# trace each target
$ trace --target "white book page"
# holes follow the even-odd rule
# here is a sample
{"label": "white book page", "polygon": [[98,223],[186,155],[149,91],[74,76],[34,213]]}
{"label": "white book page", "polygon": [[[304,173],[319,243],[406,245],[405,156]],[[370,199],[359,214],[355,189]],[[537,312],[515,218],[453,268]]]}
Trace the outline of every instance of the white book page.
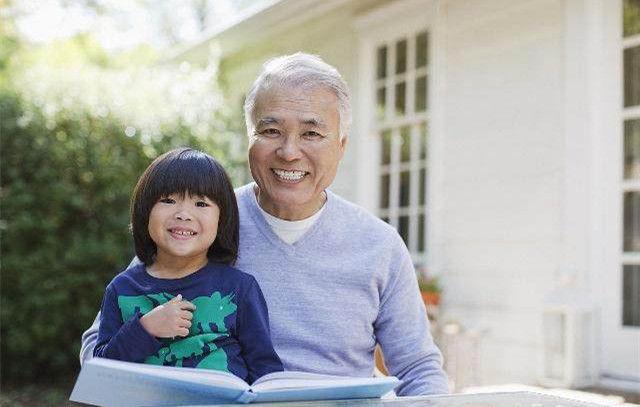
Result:
{"label": "white book page", "polygon": [[185,381],[206,385],[224,387],[245,390],[249,388],[248,384],[233,374],[221,371],[216,371],[208,369],[201,369],[181,367],[161,366],[119,361],[101,358],[92,358],[88,363],[107,368],[134,373]]}
{"label": "white book page", "polygon": [[[257,391],[276,390],[283,390],[287,389],[339,387],[363,385],[384,382],[387,378],[351,377],[325,375],[303,372],[290,372],[276,372],[265,375],[254,382],[252,388]],[[395,378],[388,378],[393,381],[398,380]]]}

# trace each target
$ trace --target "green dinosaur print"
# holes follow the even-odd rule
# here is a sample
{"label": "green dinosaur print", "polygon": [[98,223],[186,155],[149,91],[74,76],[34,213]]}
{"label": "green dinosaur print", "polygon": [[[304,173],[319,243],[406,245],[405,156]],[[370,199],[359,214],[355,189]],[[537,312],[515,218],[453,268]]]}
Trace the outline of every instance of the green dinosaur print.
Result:
{"label": "green dinosaur print", "polygon": [[209,333],[211,334],[205,334],[193,336],[189,336],[180,340],[176,340],[169,345],[171,355],[179,359],[180,359],[203,355],[205,346],[206,344],[210,347],[215,346],[213,343],[217,338],[229,336],[224,334]]}
{"label": "green dinosaur print", "polygon": [[216,325],[217,331],[226,333],[229,329],[225,326],[224,319],[235,312],[237,308],[236,304],[232,302],[233,294],[222,297],[219,292],[215,292],[209,297],[197,297],[191,301],[196,307],[196,311],[193,316],[191,331],[198,329],[202,332],[210,332],[214,329],[209,325],[212,323]]}
{"label": "green dinosaur print", "polygon": [[137,296],[118,296],[118,305],[121,312],[122,320],[126,322],[132,318],[136,314],[136,310],[144,315],[154,308],[167,302],[174,297],[166,293],[161,293],[157,294],[152,294]]}
{"label": "green dinosaur print", "polygon": [[211,348],[211,352],[197,364],[196,368],[202,368],[215,370],[228,371],[227,355],[222,348],[217,348],[213,343],[209,345]]}
{"label": "green dinosaur print", "polygon": [[165,360],[166,362],[166,357],[168,356],[170,352],[170,348],[168,347],[163,347],[155,354],[148,357],[144,360],[144,363],[148,364],[159,365],[164,365]]}
{"label": "green dinosaur print", "polygon": [[[232,301],[234,296],[230,294],[224,297],[218,292],[214,292],[210,297],[204,296],[198,297],[190,301],[196,306],[193,317],[189,335],[185,338],[177,338],[160,349],[157,353],[146,358],[144,363],[158,365],[169,364],[182,367],[184,359],[203,357],[195,367],[202,368],[228,371],[227,355],[223,348],[219,348],[213,343],[217,339],[228,336],[228,329],[223,320],[237,310],[237,305]],[[144,315],[154,308],[171,300],[175,296],[163,292],[159,293],[136,296],[118,296],[118,303],[123,321],[127,321],[138,312]]]}

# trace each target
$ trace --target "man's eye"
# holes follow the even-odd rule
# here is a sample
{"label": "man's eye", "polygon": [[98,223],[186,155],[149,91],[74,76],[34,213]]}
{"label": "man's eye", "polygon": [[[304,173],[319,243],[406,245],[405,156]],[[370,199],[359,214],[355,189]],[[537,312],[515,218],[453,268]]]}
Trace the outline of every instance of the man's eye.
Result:
{"label": "man's eye", "polygon": [[196,204],[197,207],[206,207],[210,206],[207,202],[203,201],[197,201]]}
{"label": "man's eye", "polygon": [[308,131],[303,134],[303,136],[306,138],[314,139],[315,138],[319,138],[323,137],[322,134],[319,133],[315,131]]}
{"label": "man's eye", "polygon": [[258,134],[268,137],[274,137],[280,135],[280,130],[279,130],[275,128],[268,128],[260,131]]}
{"label": "man's eye", "polygon": [[159,202],[167,204],[171,204],[175,203],[175,200],[171,198],[165,197],[160,199]]}

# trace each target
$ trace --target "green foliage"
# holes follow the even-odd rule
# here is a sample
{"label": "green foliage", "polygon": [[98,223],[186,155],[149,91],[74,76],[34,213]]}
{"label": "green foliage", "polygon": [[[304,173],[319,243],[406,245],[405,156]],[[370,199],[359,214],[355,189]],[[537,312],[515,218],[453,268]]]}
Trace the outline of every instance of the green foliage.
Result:
{"label": "green foliage", "polygon": [[0,80],[0,159],[2,212],[0,249],[2,254],[0,321],[2,383],[29,382],[77,372],[80,335],[89,327],[99,308],[105,284],[128,264],[133,255],[132,239],[128,230],[128,210],[130,195],[137,178],[155,156],[174,147],[187,145],[212,153],[233,174],[241,174],[241,157],[230,155],[238,137],[230,124],[241,121],[222,110],[222,98],[217,90],[215,69],[194,70],[188,67],[134,67],[128,70],[115,70],[105,55],[86,39],[80,39],[83,46],[69,49],[89,55],[86,60],[69,57],[69,65],[58,59],[52,66],[34,52],[11,57],[11,87]]}
{"label": "green foliage", "polygon": [[442,291],[438,277],[426,277],[421,274],[418,278],[418,283],[420,291],[424,292],[437,293],[441,293]]}

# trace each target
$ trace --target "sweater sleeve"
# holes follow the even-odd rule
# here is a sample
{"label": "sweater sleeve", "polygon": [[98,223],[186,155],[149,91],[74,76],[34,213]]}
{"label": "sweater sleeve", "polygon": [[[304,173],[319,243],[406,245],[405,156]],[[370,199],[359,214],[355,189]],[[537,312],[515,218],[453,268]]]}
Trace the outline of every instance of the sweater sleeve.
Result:
{"label": "sweater sleeve", "polygon": [[111,283],[106,289],[101,310],[97,339],[93,353],[93,356],[132,362],[142,362],[147,357],[154,354],[161,348],[162,344],[142,327],[140,320],[141,314],[137,313],[126,322],[122,321],[114,287]]}
{"label": "sweater sleeve", "polygon": [[390,277],[382,292],[380,310],[375,326],[376,337],[381,346],[389,372],[404,382],[396,391],[399,396],[438,394],[449,393],[448,381],[442,367],[442,356],[434,342],[429,329],[429,322],[419,295],[415,273],[409,252],[400,241],[396,246],[396,263],[391,265]]}
{"label": "sweater sleeve", "polygon": [[[82,334],[81,341],[81,347],[79,356],[80,358],[80,365],[82,366],[83,363],[90,359],[94,356],[94,350],[96,346],[96,342],[98,337],[98,333],[100,326],[101,317],[101,313],[99,311],[91,326]],[[134,257],[127,268],[130,268],[141,263],[137,257]]]}
{"label": "sweater sleeve", "polygon": [[241,354],[246,364],[248,372],[247,381],[249,385],[262,376],[269,373],[284,370],[282,363],[273,346],[270,333],[267,305],[261,290],[255,278],[249,276],[250,283],[244,295],[241,305],[238,309],[237,335],[241,346]]}
{"label": "sweater sleeve", "polygon": [[81,347],[79,356],[80,358],[80,365],[82,366],[84,362],[85,362],[93,357],[94,350],[96,343],[100,322],[100,313],[98,312],[94,321],[90,327],[82,334],[81,343]]}

